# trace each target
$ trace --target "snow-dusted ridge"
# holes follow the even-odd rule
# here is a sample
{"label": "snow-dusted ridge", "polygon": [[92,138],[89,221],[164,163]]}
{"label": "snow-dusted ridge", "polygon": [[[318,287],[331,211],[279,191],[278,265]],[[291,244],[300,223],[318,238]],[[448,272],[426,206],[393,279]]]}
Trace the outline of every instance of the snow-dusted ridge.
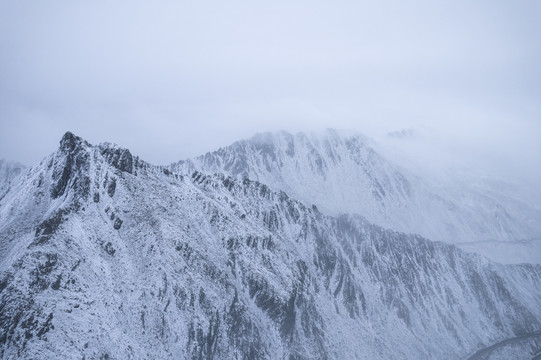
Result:
{"label": "snow-dusted ridge", "polygon": [[94,146],[67,132],[58,151],[25,172],[0,203],[0,358],[100,358],[339,359],[460,359],[495,341],[541,329],[541,265],[500,265],[447,244],[380,228],[357,215],[326,216],[314,206],[292,199],[285,191],[275,191],[259,181],[198,172],[175,172],[143,162],[127,150],[111,145]]}
{"label": "snow-dusted ridge", "polygon": [[[541,247],[528,248],[532,256],[521,256],[521,245],[513,242],[541,236],[541,209],[499,190],[497,186],[481,186],[468,179],[455,178],[444,186],[422,174],[417,174],[390,161],[376,150],[383,146],[360,134],[333,130],[322,133],[298,133],[294,135],[284,132],[259,134],[254,137],[189,160],[181,161],[171,166],[174,171],[201,171],[207,173],[224,173],[239,179],[246,177],[266,184],[276,190],[283,190],[292,196],[306,203],[314,203],[326,214],[358,213],[375,224],[403,232],[420,234],[430,239],[454,243],[465,243],[485,241],[504,241],[516,251],[516,256],[503,256],[479,245],[469,248],[499,261],[517,262],[532,261],[541,264]],[[499,187],[503,189],[504,184],[500,182]]]}

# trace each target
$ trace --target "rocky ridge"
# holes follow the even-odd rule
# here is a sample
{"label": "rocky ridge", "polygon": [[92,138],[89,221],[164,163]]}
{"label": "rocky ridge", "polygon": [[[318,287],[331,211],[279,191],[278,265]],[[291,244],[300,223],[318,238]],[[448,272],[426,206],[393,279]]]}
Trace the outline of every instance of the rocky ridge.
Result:
{"label": "rocky ridge", "polygon": [[109,144],[94,146],[68,132],[63,138],[58,151],[25,172],[0,202],[0,357],[5,358],[163,358],[336,359],[340,358],[383,359],[397,357],[413,359],[457,359],[499,339],[541,329],[541,266],[532,265],[501,265],[462,251],[453,246],[381,228],[356,215],[330,216],[258,181],[196,172],[173,172],[169,168],[153,166],[132,155],[128,150]]}
{"label": "rocky ridge", "polygon": [[[345,213],[358,213],[376,225],[403,232],[419,234],[432,240],[458,244],[499,261],[522,262],[532,260],[536,263],[541,263],[541,254],[539,245],[523,250],[523,241],[541,237],[541,210],[494,187],[484,187],[471,183],[471,179],[458,180],[444,187],[436,180],[419,175],[392,162],[375,150],[382,146],[359,134],[329,130],[321,134],[311,133],[290,134],[286,132],[260,134],[198,157],[171,165],[172,171],[184,172],[199,171],[210,174],[223,173],[240,180],[247,178],[259,181],[278,191],[283,190],[293,197],[309,204],[315,203],[322,212],[334,216]],[[506,257],[494,252],[493,242],[505,242]],[[531,256],[520,256],[529,252]]]}

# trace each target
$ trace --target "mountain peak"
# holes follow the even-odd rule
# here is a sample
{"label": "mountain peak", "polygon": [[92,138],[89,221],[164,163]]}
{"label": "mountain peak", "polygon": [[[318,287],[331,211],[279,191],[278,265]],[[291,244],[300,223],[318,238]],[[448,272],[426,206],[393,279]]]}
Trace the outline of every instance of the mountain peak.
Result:
{"label": "mountain peak", "polygon": [[67,131],[63,136],[61,140],[60,141],[60,150],[68,153],[72,152],[81,145],[84,145],[89,146],[89,143],[85,140],[80,137],[75,135],[71,132]]}
{"label": "mountain peak", "polygon": [[316,144],[330,144],[325,147],[337,145],[353,139],[354,140],[361,143],[370,144],[370,139],[361,133],[355,131],[345,130],[341,130],[330,128],[321,131],[301,132],[293,133],[283,130],[275,132],[270,132],[258,133],[247,140],[239,142],[243,144],[249,143],[258,147],[263,146],[271,146],[276,147],[285,146],[286,148],[290,148],[295,145],[308,144],[320,146]]}
{"label": "mountain peak", "polygon": [[[528,265],[506,266],[494,264],[452,246],[378,227],[357,215],[330,216],[316,210],[319,204],[363,204],[367,216],[398,202],[409,214],[423,208],[408,207],[406,201],[414,185],[366,148],[355,134],[340,139],[326,133],[296,133],[289,149],[284,133],[272,134],[272,144],[237,146],[200,158],[200,164],[225,172],[251,175],[246,178],[192,171],[173,172],[141,162],[126,149],[107,143],[94,146],[67,132],[58,151],[15,181],[0,207],[0,358],[122,358],[129,354],[135,358],[215,358],[288,359],[368,357],[372,359],[405,358],[410,359],[463,358],[484,343],[541,330],[541,281],[541,267]],[[436,196],[417,198],[422,207],[437,202]]]}
{"label": "mountain peak", "polygon": [[107,142],[99,144],[99,146],[94,146],[82,138],[67,130],[60,141],[60,151],[65,154],[72,155],[84,148],[97,148],[106,161],[111,165],[124,172],[132,173],[134,158],[129,150],[112,143]]}

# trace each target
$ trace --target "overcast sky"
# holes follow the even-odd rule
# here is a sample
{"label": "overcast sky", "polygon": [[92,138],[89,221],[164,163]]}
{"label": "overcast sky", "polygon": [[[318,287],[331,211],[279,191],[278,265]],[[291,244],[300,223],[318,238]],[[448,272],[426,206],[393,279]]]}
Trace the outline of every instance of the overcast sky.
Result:
{"label": "overcast sky", "polygon": [[457,146],[477,146],[478,150],[521,166],[529,162],[529,170],[541,168],[541,4],[540,0],[369,1],[192,1],[31,1],[0,0],[0,157],[32,165],[56,148],[61,135],[68,129],[94,143],[110,141],[126,147],[150,162],[164,164],[190,157],[260,132],[281,129],[296,131],[328,128],[353,129],[374,136],[404,128],[427,127],[456,141]]}

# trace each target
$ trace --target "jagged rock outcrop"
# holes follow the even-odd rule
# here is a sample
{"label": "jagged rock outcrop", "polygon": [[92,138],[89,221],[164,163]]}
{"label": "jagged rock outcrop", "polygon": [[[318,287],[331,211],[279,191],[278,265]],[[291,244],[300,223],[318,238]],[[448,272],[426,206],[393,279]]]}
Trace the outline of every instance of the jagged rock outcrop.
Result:
{"label": "jagged rock outcrop", "polygon": [[[313,203],[326,214],[358,213],[375,224],[402,232],[419,234],[433,240],[455,243],[501,261],[507,258],[512,262],[532,261],[541,264],[541,210],[492,187],[486,188],[473,185],[469,179],[442,186],[439,180],[424,178],[402,167],[395,165],[375,150],[377,143],[359,134],[329,130],[321,134],[310,134],[300,133],[293,135],[286,132],[260,134],[190,160],[181,161],[170,166],[174,171],[183,172],[200,171],[208,174],[223,173],[240,180],[247,178],[265,183],[274,191],[284,190],[290,195],[306,203]],[[528,248],[531,253],[522,256],[525,239],[534,240]],[[493,250],[497,246],[508,250],[506,257]],[[509,253],[516,254],[516,258],[510,258]]]}
{"label": "jagged rock outcrop", "polygon": [[69,185],[74,188],[78,199],[84,200],[88,197],[90,189],[90,180],[88,175],[90,155],[86,149],[90,146],[88,143],[70,132],[67,132],[60,141],[60,150],[58,154],[51,159],[48,166],[53,169],[52,178],[51,196],[53,199],[61,197],[65,192]]}
{"label": "jagged rock outcrop", "polygon": [[513,335],[541,329],[541,267],[532,265],[501,266],[447,244],[384,229],[356,215],[326,216],[315,207],[295,200],[283,191],[275,191],[261,182],[199,172],[177,173],[147,164],[131,156],[132,171],[126,167],[129,152],[109,145],[95,147],[68,133],[62,141],[60,150],[22,175],[22,180],[0,203],[0,358],[57,358],[320,359],[390,359],[457,359],[475,351],[479,347]]}

